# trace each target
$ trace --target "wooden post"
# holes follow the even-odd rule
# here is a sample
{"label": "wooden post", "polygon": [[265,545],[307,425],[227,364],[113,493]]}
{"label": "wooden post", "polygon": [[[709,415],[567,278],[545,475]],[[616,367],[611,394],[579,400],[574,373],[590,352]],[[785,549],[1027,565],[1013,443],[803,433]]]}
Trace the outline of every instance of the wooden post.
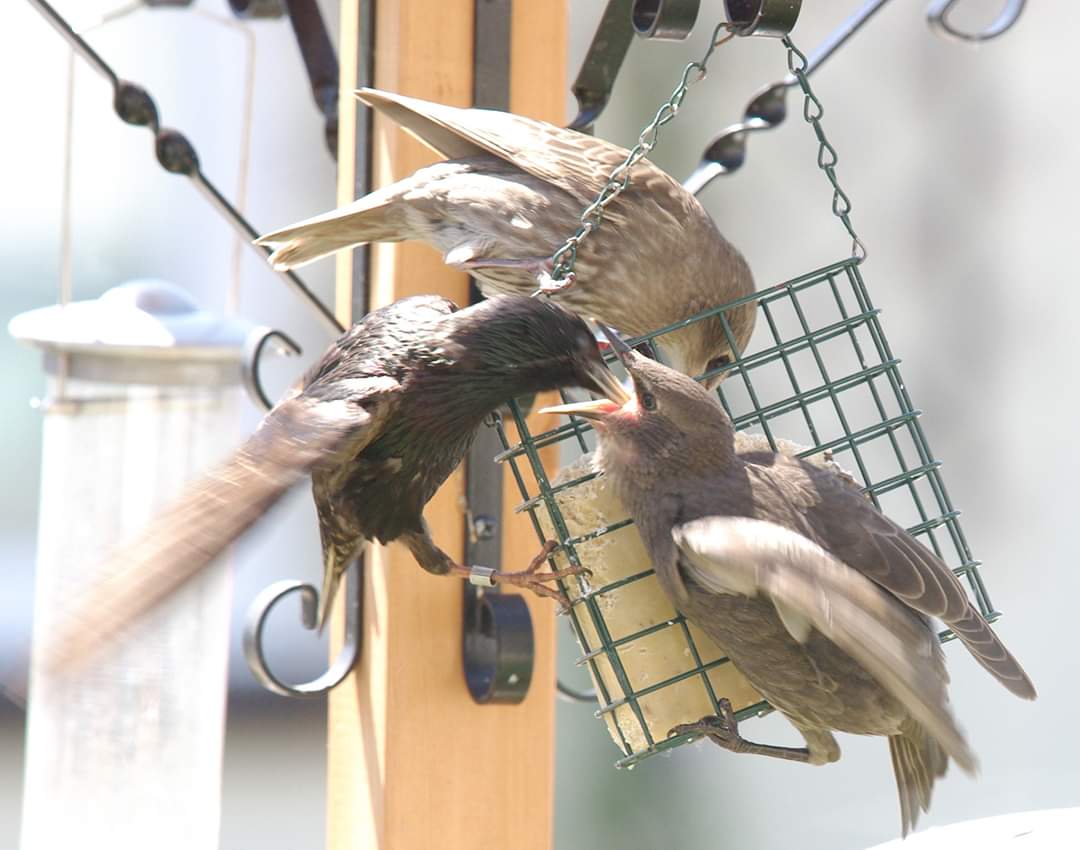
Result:
{"label": "wooden post", "polygon": [[[531,690],[524,703],[514,706],[477,706],[467,693],[462,670],[462,598],[460,582],[425,574],[402,547],[372,548],[367,559],[362,660],[357,672],[330,695],[327,844],[333,850],[463,850],[481,847],[545,850],[551,846],[553,815],[554,713],[554,608],[550,602],[530,598],[537,653]],[[453,105],[468,105],[472,94],[474,0],[375,0],[375,86]],[[565,1],[513,3],[511,105],[515,111],[558,122],[565,116]],[[444,266],[438,254],[424,245],[373,245],[368,289],[370,308],[415,293],[440,293],[464,304],[468,297],[467,277]],[[431,153],[387,121],[376,118],[373,133],[372,176],[376,186],[398,179],[435,159]],[[439,544],[458,558],[463,550],[463,476],[454,474],[428,506],[425,515]],[[507,481],[504,486],[503,566],[525,565],[539,546],[526,519],[508,514],[516,499]],[[343,97],[350,98],[361,0],[341,0]],[[339,265],[338,315],[349,318],[351,266]],[[355,123],[343,103],[339,151],[354,156]],[[353,184],[353,165],[342,160],[338,200],[348,200]],[[340,646],[341,616],[337,616],[332,653]],[[555,468],[554,448],[545,461]]]}

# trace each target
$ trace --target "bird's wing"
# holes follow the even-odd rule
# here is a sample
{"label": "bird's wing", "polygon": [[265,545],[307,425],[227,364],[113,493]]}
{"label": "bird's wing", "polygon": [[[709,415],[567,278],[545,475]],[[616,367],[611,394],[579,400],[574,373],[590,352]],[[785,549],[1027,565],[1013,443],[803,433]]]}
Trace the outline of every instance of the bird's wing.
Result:
{"label": "bird's wing", "polygon": [[267,415],[254,435],[228,460],[189,486],[174,504],[152,521],[137,537],[111,552],[87,591],[76,595],[45,650],[45,663],[55,669],[81,660],[210,564],[222,552],[314,467],[344,449],[355,453],[374,438],[393,406],[395,381],[389,378],[370,378],[363,407],[355,402],[363,388],[357,380],[352,400],[317,401],[301,393],[285,399]]}
{"label": "bird's wing", "polygon": [[804,643],[814,628],[844,651],[900,701],[956,761],[968,771],[975,769],[975,759],[947,708],[946,675],[935,654],[940,652],[935,637],[924,621],[875,584],[802,535],[771,522],[738,517],[707,517],[676,526],[671,533],[681,554],[680,563],[698,584],[716,593],[765,596],[772,601],[791,635]]}
{"label": "bird's wing", "polygon": [[1010,691],[1024,699],[1033,699],[1036,694],[1034,686],[1022,668],[971,602],[963,587],[948,565],[870,503],[833,477],[814,473],[812,479],[817,491],[812,506],[802,512],[816,539],[840,560],[860,572],[921,613],[938,618],[952,629],[982,665]]}
{"label": "bird's wing", "polygon": [[446,158],[459,159],[485,154],[495,155],[538,178],[571,190],[596,192],[603,186],[612,170],[626,158],[628,151],[609,142],[544,122],[496,110],[457,108],[369,88],[360,88],[355,95],[364,103],[389,117],[424,144]]}

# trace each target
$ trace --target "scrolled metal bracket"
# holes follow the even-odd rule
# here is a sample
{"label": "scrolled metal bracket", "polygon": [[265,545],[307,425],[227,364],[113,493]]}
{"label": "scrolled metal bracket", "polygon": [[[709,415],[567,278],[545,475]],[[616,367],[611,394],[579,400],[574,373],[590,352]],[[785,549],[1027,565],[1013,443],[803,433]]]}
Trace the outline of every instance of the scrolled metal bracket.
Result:
{"label": "scrolled metal bracket", "polygon": [[342,682],[354,668],[360,656],[362,647],[360,634],[362,622],[363,573],[361,556],[350,566],[344,594],[345,606],[345,632],[343,645],[331,666],[315,679],[299,684],[287,684],[270,670],[263,645],[265,626],[272,611],[286,596],[299,593],[301,606],[301,623],[306,630],[313,631],[317,626],[318,592],[311,584],[296,580],[284,580],[273,583],[258,594],[249,607],[242,639],[244,656],[253,675],[266,690],[282,696],[296,698],[313,698],[328,692]]}
{"label": "scrolled metal bracket", "polygon": [[296,356],[302,353],[300,345],[284,332],[261,326],[252,330],[246,339],[242,358],[242,382],[250,397],[254,403],[268,411],[273,407],[273,403],[263,387],[260,371],[261,358],[268,345],[273,344],[275,353],[285,356]]}
{"label": "scrolled metal bracket", "polygon": [[953,25],[948,18],[959,0],[932,0],[927,9],[927,21],[932,29],[943,35],[963,41],[976,43],[993,39],[1007,32],[1018,20],[1025,6],[1025,0],[1007,0],[1003,4],[998,16],[989,24],[981,30],[967,31]]}

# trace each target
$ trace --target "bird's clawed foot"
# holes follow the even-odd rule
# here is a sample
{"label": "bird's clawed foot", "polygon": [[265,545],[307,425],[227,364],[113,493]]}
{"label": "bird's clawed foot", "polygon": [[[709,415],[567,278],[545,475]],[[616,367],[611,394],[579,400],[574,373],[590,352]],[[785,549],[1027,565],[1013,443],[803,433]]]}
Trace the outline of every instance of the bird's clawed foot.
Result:
{"label": "bird's clawed foot", "polygon": [[738,723],[729,699],[721,698],[717,702],[721,715],[705,717],[695,723],[681,724],[670,730],[669,737],[680,735],[705,736],[718,745],[733,752],[763,755],[794,761],[807,762],[810,756],[809,750],[805,748],[794,748],[760,744],[743,739],[738,731]]}
{"label": "bird's clawed foot", "polygon": [[565,608],[569,608],[570,602],[566,595],[556,588],[548,586],[550,582],[587,572],[584,567],[571,565],[562,569],[540,572],[541,567],[547,562],[550,556],[559,546],[558,541],[548,540],[524,571],[512,573],[499,572],[493,578],[498,583],[510,584],[528,589],[541,596],[557,600]]}
{"label": "bird's clawed foot", "polygon": [[[560,545],[555,541],[548,541],[524,571],[516,572],[491,571],[484,576],[493,584],[507,584],[530,590],[538,595],[556,600],[565,608],[570,606],[570,602],[566,595],[556,588],[548,585],[554,581],[587,572],[586,568],[572,565],[562,569],[541,572],[540,568],[545,564],[552,553]],[[472,581],[476,578],[473,568],[455,565],[453,572],[463,574]]]}

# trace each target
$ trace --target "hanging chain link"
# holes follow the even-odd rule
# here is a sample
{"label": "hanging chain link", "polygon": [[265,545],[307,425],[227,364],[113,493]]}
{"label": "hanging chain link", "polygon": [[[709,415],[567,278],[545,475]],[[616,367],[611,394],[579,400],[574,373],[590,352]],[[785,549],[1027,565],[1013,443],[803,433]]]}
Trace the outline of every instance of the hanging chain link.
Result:
{"label": "hanging chain link", "polygon": [[700,60],[689,63],[684,69],[679,83],[667,101],[662,104],[652,120],[639,134],[638,142],[623,162],[612,171],[607,182],[597,197],[582,213],[578,229],[551,257],[552,270],[539,275],[541,286],[533,295],[559,290],[572,284],[578,248],[583,240],[601,225],[605,210],[629,185],[631,169],[643,159],[657,144],[660,127],[674,119],[690,87],[704,79],[707,74],[707,63],[717,48],[734,37],[730,22],[721,22],[714,30],[707,50]]}
{"label": "hanging chain link", "polygon": [[835,169],[838,161],[836,150],[826,138],[821,122],[824,111],[820,101],[811,89],[807,73],[807,57],[796,48],[790,37],[784,37],[782,41],[788,52],[787,57],[789,71],[795,76],[804,95],[803,117],[812,126],[819,143],[817,162],[818,166],[826,175],[834,190],[832,205],[832,212],[842,223],[852,239],[852,257],[861,262],[867,257],[867,251],[855,231],[850,219],[852,205],[848,196],[840,187]]}

